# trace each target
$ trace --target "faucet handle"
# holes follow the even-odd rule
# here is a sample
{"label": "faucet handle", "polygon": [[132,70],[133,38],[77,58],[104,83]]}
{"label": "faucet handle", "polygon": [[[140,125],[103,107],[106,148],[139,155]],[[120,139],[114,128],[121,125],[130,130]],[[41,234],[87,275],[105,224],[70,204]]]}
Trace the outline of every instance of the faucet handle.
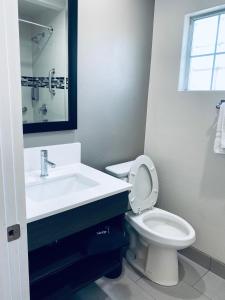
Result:
{"label": "faucet handle", "polygon": [[48,150],[46,150],[42,149],[41,152],[41,156],[47,157],[48,155]]}

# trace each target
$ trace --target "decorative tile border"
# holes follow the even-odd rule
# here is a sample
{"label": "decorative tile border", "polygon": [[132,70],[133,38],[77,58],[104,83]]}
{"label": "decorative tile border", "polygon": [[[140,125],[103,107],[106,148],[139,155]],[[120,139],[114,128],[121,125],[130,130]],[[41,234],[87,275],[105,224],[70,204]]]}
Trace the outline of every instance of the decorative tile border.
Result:
{"label": "decorative tile border", "polygon": [[[49,78],[47,77],[38,77],[22,76],[21,79],[21,85],[24,87],[34,87],[45,88],[49,88]],[[64,88],[68,89],[68,79],[67,77],[65,81],[65,77],[53,77],[52,80],[52,88],[60,89],[64,89]]]}

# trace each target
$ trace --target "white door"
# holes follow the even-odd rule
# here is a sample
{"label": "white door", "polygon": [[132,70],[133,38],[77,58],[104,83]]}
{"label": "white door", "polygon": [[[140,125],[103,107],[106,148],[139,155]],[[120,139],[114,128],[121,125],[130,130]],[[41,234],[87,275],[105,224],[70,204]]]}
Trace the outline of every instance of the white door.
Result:
{"label": "white door", "polygon": [[[19,41],[18,22],[18,5],[17,0],[0,0],[0,300],[29,300],[28,258],[27,245],[26,218],[23,162],[23,146],[21,100],[20,77]],[[10,242],[8,240],[7,228],[16,224],[20,225],[21,234],[20,238]],[[13,238],[13,230],[11,234]]]}

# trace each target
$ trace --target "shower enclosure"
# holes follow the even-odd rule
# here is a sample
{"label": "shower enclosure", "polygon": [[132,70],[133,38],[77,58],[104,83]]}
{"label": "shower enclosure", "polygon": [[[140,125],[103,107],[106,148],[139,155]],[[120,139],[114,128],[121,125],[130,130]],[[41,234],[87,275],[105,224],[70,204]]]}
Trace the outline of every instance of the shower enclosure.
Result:
{"label": "shower enclosure", "polygon": [[57,5],[47,6],[43,6],[41,1],[35,1],[19,0],[19,18],[20,40],[21,72],[22,102],[22,112],[24,124],[68,121],[68,29],[67,6],[67,1],[63,0],[57,1]]}

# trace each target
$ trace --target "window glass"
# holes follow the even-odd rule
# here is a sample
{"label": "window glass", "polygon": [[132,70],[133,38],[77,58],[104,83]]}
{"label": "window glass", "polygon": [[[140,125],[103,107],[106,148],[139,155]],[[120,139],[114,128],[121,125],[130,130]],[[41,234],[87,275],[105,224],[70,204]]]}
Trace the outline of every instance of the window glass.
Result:
{"label": "window glass", "polygon": [[208,17],[203,19],[197,20],[194,22],[193,35],[192,48],[191,55],[193,56],[207,54],[213,53],[215,50],[216,39],[218,20],[218,16],[214,16],[212,17]]}
{"label": "window glass", "polygon": [[213,78],[213,82],[212,89],[215,90],[224,90],[225,88],[225,54],[220,54],[222,55],[217,55],[215,61],[214,73]]}
{"label": "window glass", "polygon": [[182,90],[225,90],[225,10],[220,10],[222,11],[212,12],[207,15],[203,15],[195,16],[190,19],[190,27],[187,45],[185,67],[182,71],[184,71],[184,75],[181,76],[183,83]]}
{"label": "window glass", "polygon": [[212,73],[213,57],[214,56],[206,56],[202,57],[197,57],[191,58],[190,67],[190,71],[188,89],[191,90],[208,90],[210,89]]}
{"label": "window glass", "polygon": [[218,37],[217,48],[217,52],[225,52],[225,14],[222,14],[220,18],[219,32]]}

